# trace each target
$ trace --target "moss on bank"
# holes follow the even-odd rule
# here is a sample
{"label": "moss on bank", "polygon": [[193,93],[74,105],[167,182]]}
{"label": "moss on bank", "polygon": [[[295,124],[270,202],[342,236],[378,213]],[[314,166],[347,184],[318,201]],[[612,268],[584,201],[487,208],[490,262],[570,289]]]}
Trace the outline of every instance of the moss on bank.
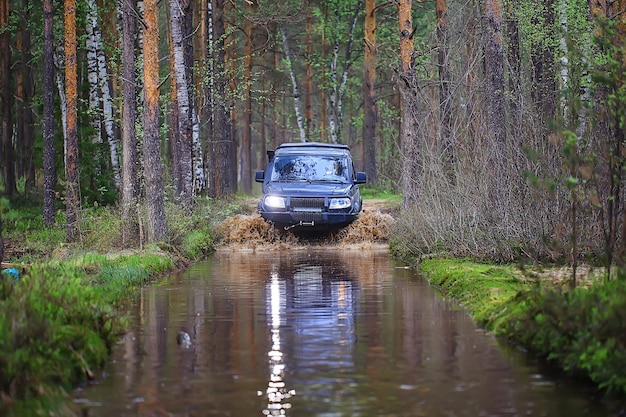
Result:
{"label": "moss on bank", "polygon": [[616,397],[623,398],[626,392],[626,276],[612,281],[598,281],[588,287],[566,290],[560,286],[547,285],[526,276],[519,268],[512,266],[496,266],[454,259],[425,259],[420,264],[420,268],[431,284],[466,306],[479,325],[555,365],[572,375],[588,378],[599,388]]}

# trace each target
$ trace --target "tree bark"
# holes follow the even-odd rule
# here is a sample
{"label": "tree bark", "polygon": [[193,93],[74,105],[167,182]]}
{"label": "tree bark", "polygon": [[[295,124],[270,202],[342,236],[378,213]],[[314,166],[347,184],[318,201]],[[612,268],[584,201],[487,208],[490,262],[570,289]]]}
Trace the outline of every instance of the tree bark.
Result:
{"label": "tree bark", "polygon": [[[331,65],[331,72],[332,88],[329,100],[330,104],[330,119],[329,123],[331,131],[331,142],[336,143],[341,141],[343,122],[343,99],[350,69],[352,64],[352,55],[354,40],[354,34],[359,14],[363,6],[363,0],[358,0],[354,12],[348,37],[348,43],[346,47],[345,60],[341,80],[338,79],[338,68],[339,36],[336,37],[333,49],[333,59]],[[337,27],[339,23],[339,13],[337,10]]]}
{"label": "tree bark", "polygon": [[190,106],[190,101],[184,51],[183,26],[183,17],[181,13],[182,7],[179,0],[170,0],[170,10],[173,56],[173,65],[175,81],[176,97],[175,105],[177,106],[178,112],[178,130],[179,136],[178,159],[171,162],[179,166],[180,182],[180,187],[176,190],[182,206],[186,209],[191,209],[193,206],[193,179],[192,156],[192,114]]}
{"label": "tree bark", "polygon": [[54,133],[54,50],[53,23],[54,13],[53,4],[53,0],[44,0],[44,83],[43,104],[44,118],[43,122],[44,156],[43,214],[43,223],[48,226],[54,225],[55,220],[55,191],[56,181],[55,158]]}
{"label": "tree bark", "polygon": [[77,71],[76,52],[77,48],[76,37],[76,0],[65,0],[65,86],[67,109],[66,107],[67,122],[65,154],[66,192],[65,198],[66,202],[66,238],[69,243],[77,240],[79,231],[78,227],[79,199],[78,141],[77,130]]}
{"label": "tree bark", "polygon": [[159,67],[158,44],[159,31],[158,24],[158,0],[147,0],[143,3],[145,7],[144,18],[145,25],[143,43],[144,103],[144,138],[143,142],[145,187],[147,219],[146,223],[147,238],[148,242],[155,242],[167,240],[167,224],[165,215],[163,177],[163,170],[160,152],[159,125]]}
{"label": "tree bark", "polygon": [[502,0],[486,0],[485,5],[486,27],[485,62],[486,84],[487,121],[490,138],[488,143],[490,158],[490,201],[495,202],[500,195],[502,182],[501,169],[504,162],[504,152],[506,144],[506,133],[504,67],[502,20]]}
{"label": "tree bark", "polygon": [[283,25],[279,25],[279,29],[281,34],[284,50],[292,86],[294,101],[294,108],[300,135],[300,141],[305,142],[307,141],[301,109],[300,91],[289,45],[287,36]]}
{"label": "tree bark", "polygon": [[442,158],[444,162],[444,168],[450,180],[454,178],[455,147],[452,134],[451,117],[452,97],[450,91],[450,85],[451,79],[449,62],[447,12],[447,5],[446,0],[436,0],[436,8],[438,55],[439,84],[439,98]]}
{"label": "tree bark", "polygon": [[363,169],[368,173],[368,181],[371,183],[377,183],[376,154],[376,130],[377,116],[375,87],[376,81],[376,63],[377,55],[376,32],[376,9],[375,0],[366,0],[365,5],[364,40],[364,65],[363,94],[364,121],[363,124]]}
{"label": "tree bark", "polygon": [[[252,192],[252,98],[251,94],[252,82],[252,62],[253,40],[253,27],[251,17],[246,16],[245,29],[246,41],[245,52],[244,75],[244,99],[243,122],[243,130],[241,146],[241,188],[244,193],[249,194]],[[253,13],[253,1],[247,1],[245,7],[247,16]]]}
{"label": "tree bark", "polygon": [[397,4],[399,20],[400,40],[400,63],[399,86],[402,110],[400,139],[403,156],[403,167],[401,173],[401,180],[403,195],[403,206],[408,207],[416,203],[417,198],[420,170],[418,157],[419,157],[417,138],[418,127],[417,118],[417,102],[416,98],[417,80],[414,63],[413,53],[414,49],[412,14],[412,0],[399,0]]}
{"label": "tree bark", "polygon": [[13,99],[10,82],[11,78],[11,52],[9,40],[11,32],[9,25],[9,0],[0,0],[0,74],[2,79],[0,81],[0,109],[2,144],[2,157],[5,194],[12,197],[16,191],[15,164],[14,158],[13,135],[12,107]]}
{"label": "tree bark", "polygon": [[121,199],[123,227],[122,231],[124,244],[132,241],[138,236],[138,222],[136,206],[139,189],[138,180],[138,158],[136,132],[137,113],[136,108],[137,103],[136,74],[135,68],[136,62],[136,49],[135,51],[137,33],[136,16],[136,0],[125,0],[122,4],[122,25],[123,39],[122,64],[123,68],[122,87],[122,159],[121,182]]}
{"label": "tree bark", "polygon": [[29,24],[30,19],[29,0],[22,0],[22,13],[20,21],[20,32],[18,35],[17,42],[21,60],[18,73],[18,93],[17,95],[19,103],[17,111],[18,127],[18,142],[21,146],[20,165],[21,165],[20,176],[23,176],[25,180],[25,191],[35,188],[35,168],[33,151],[34,139],[34,125],[32,105],[33,89],[33,76],[31,63],[32,59],[31,44],[31,34]]}
{"label": "tree bark", "polygon": [[213,151],[213,162],[214,188],[216,196],[224,196],[233,194],[237,191],[236,151],[231,128],[229,107],[226,96],[228,83],[225,65],[226,61],[224,12],[225,0],[212,0],[214,41],[215,83],[215,105]]}

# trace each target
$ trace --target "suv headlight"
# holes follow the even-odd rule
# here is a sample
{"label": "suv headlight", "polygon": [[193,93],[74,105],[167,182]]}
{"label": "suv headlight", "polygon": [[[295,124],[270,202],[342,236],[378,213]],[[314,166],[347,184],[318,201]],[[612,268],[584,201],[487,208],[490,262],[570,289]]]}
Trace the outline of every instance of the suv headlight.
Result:
{"label": "suv headlight", "polygon": [[282,209],[286,208],[286,202],[284,197],[276,196],[272,195],[268,195],[267,197],[266,195],[264,202],[267,207],[278,209]]}
{"label": "suv headlight", "polygon": [[330,199],[329,204],[329,209],[343,209],[351,207],[351,202],[350,198],[344,197],[342,198],[334,198]]}

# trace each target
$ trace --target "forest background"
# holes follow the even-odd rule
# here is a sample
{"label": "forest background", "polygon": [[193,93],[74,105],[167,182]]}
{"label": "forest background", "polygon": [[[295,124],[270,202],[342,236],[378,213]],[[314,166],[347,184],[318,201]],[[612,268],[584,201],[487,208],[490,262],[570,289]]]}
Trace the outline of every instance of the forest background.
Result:
{"label": "forest background", "polygon": [[42,199],[43,224],[52,225],[63,207],[68,242],[77,240],[81,206],[118,205],[124,224],[121,240],[123,247],[169,239],[164,205],[167,200],[191,211],[198,196],[218,197],[251,192],[253,171],[264,167],[265,151],[287,141],[320,141],[350,144],[359,167],[376,187],[402,192],[404,206],[395,231],[393,250],[411,254],[442,253],[501,261],[522,259],[570,262],[575,268],[579,259],[621,266],[626,260],[624,175],[626,106],[624,59],[625,2],[597,0],[440,0],[424,2],[359,0],[142,1],[74,0],[37,2],[0,0],[0,113],[2,182],[5,196],[25,195]]}

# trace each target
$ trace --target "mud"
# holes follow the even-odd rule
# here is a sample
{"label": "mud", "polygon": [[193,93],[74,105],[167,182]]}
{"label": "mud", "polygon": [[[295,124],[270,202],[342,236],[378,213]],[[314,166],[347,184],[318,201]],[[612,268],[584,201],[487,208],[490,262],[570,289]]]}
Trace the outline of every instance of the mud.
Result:
{"label": "mud", "polygon": [[286,232],[269,224],[257,214],[235,216],[222,222],[217,229],[220,239],[218,250],[278,250],[286,248],[335,245],[345,247],[365,247],[386,245],[390,237],[394,219],[390,214],[375,210],[364,210],[353,224],[336,231],[321,234],[305,233],[309,231],[294,229]]}

